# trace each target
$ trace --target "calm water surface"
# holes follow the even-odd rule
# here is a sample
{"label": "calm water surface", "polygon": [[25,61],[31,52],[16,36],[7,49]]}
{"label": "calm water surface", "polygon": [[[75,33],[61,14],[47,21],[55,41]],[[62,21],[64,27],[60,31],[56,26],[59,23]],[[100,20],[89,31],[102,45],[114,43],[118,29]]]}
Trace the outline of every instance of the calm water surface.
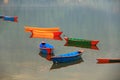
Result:
{"label": "calm water surface", "polygon": [[[115,1],[113,0],[61,0],[0,0],[0,15],[14,16],[18,16],[18,23],[11,22],[7,22],[2,20],[0,20],[0,80],[61,80],[116,80],[120,80],[120,65],[119,63],[115,64],[96,64],[96,58],[120,58],[120,23],[120,4],[119,6],[120,1],[118,0]],[[64,46],[65,42],[65,40],[60,41],[58,40],[53,40],[45,39],[45,41],[53,45],[54,45],[55,49],[54,53],[57,54],[65,53],[75,51],[80,49],[84,49],[85,51],[83,55],[82,56],[83,62],[76,63],[76,64],[51,70],[53,63],[40,56],[39,55],[39,43],[44,39],[37,39],[29,38],[30,34],[31,33],[25,33],[24,30],[24,26],[26,25],[42,27],[52,27],[59,26],[61,31],[63,31],[62,37],[64,35],[75,38],[79,38],[93,40],[98,40],[100,41],[98,45],[99,50],[94,50],[85,48],[71,47]],[[62,64],[62,66],[64,65],[66,64]]]}

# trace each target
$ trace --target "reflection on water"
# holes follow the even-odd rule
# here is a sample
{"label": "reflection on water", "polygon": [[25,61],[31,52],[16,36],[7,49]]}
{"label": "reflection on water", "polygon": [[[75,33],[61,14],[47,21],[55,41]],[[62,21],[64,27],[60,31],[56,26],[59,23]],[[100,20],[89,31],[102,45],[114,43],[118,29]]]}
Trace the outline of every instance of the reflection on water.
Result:
{"label": "reflection on water", "polygon": [[63,68],[69,66],[77,64],[79,64],[84,61],[83,60],[82,58],[79,59],[74,61],[63,63],[53,63],[50,69],[50,70],[55,69]]}
{"label": "reflection on water", "polygon": [[81,45],[83,44],[79,45],[74,45],[70,44],[66,44],[63,46],[68,46],[75,47],[86,48],[89,49],[98,50],[100,49],[96,46],[88,45]]}

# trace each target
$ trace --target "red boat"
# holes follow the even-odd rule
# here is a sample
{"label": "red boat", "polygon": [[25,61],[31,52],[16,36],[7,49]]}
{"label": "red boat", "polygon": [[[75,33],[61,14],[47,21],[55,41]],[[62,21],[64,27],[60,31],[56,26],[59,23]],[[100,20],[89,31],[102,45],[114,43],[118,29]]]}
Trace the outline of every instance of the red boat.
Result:
{"label": "red boat", "polygon": [[95,59],[99,62],[96,63],[100,64],[109,63],[120,63],[120,58],[111,58],[113,59],[109,58],[99,58]]}

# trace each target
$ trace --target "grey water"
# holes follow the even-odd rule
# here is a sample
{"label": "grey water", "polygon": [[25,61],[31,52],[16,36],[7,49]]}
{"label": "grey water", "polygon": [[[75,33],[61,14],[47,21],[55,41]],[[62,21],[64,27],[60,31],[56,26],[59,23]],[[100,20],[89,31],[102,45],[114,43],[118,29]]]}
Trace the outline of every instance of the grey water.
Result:
{"label": "grey water", "polygon": [[[11,16],[18,16],[18,23],[14,22],[10,22],[0,19],[0,80],[120,80],[120,63],[110,64],[97,64],[97,58],[120,58],[120,5],[120,1],[118,0],[0,0],[0,15]],[[31,33],[26,33],[24,30],[25,25],[41,27],[54,27],[58,26],[63,33],[62,32],[61,38],[65,35],[69,37],[76,38],[86,39],[91,40],[98,40],[100,41],[97,46],[98,46],[99,50],[95,50],[86,48],[74,47],[65,46],[63,45],[67,42],[63,39],[62,41],[56,40],[45,39],[35,38],[29,38],[30,34]],[[59,54],[66,53],[74,51],[81,49],[81,50],[85,50],[82,56],[83,62],[76,64],[68,66],[50,70],[53,64],[52,61],[49,61],[39,55],[40,50],[39,49],[39,43],[43,40],[55,46],[54,52],[55,54]]]}

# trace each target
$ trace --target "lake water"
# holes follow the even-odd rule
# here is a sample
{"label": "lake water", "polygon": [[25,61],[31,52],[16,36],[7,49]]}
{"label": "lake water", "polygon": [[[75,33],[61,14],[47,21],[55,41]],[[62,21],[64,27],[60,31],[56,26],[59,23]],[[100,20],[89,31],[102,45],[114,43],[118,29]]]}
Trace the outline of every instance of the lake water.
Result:
{"label": "lake water", "polygon": [[[13,16],[18,16],[18,23],[12,22],[3,21],[1,18],[0,23],[0,80],[120,80],[120,63],[112,64],[97,64],[96,58],[120,58],[120,4],[119,6],[120,1],[119,0],[113,1],[115,0],[0,0],[0,15]],[[58,26],[63,33],[61,36],[62,37],[65,35],[69,37],[75,38],[79,38],[93,40],[98,40],[100,41],[97,46],[98,46],[99,50],[87,49],[89,48],[72,47],[64,46],[65,42],[64,38],[62,41],[56,40],[45,39],[33,38],[29,38],[30,34],[31,33],[28,33],[24,32],[24,27],[25,25],[41,27],[53,27]],[[85,51],[82,56],[83,62],[68,66],[55,69],[51,69],[51,68],[53,64],[52,62],[47,60],[39,55],[40,50],[39,49],[39,43],[43,40],[44,40],[49,43],[53,45],[54,45],[55,48],[54,53],[57,54],[66,53],[74,51],[81,49],[85,50]],[[65,65],[67,64],[62,64]]]}

